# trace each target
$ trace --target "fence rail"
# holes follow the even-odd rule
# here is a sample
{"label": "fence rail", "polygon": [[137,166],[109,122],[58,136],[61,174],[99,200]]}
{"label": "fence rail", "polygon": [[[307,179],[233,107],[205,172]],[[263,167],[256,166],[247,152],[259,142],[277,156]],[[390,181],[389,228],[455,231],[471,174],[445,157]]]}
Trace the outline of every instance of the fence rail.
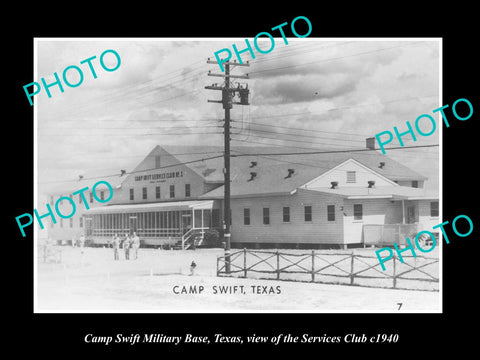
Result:
{"label": "fence rail", "polygon": [[230,272],[226,272],[226,256],[217,257],[217,276],[237,276],[255,278],[261,278],[328,283],[339,283],[343,284],[400,289],[438,290],[439,276],[439,259],[431,257],[416,257],[403,255],[403,263],[396,255],[385,264],[387,270],[383,271],[377,257],[351,252],[320,253],[313,250],[309,253],[288,253],[276,251],[250,250],[245,249],[230,253]]}

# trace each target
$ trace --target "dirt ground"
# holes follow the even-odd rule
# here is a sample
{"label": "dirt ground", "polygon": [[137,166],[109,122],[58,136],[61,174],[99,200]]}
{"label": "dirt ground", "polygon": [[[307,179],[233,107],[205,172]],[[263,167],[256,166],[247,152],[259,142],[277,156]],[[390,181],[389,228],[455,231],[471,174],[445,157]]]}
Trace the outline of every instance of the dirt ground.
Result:
{"label": "dirt ground", "polygon": [[[419,312],[432,313],[441,312],[441,291],[401,290],[287,281],[216,277],[216,258],[223,255],[223,249],[171,250],[140,249],[137,260],[125,260],[124,253],[120,250],[120,260],[114,261],[112,248],[74,248],[67,246],[56,246],[52,248],[61,253],[61,263],[44,263],[39,251],[36,275],[36,312],[151,312],[155,313],[198,312],[321,312],[385,312],[389,313],[404,312]],[[190,265],[193,260],[197,264],[194,274],[190,276]]]}

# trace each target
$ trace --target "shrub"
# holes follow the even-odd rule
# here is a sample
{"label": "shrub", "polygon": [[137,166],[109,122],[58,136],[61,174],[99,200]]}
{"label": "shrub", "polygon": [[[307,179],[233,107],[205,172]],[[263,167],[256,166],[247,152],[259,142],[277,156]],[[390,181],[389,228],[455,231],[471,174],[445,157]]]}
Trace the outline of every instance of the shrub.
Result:
{"label": "shrub", "polygon": [[203,244],[207,247],[219,247],[220,245],[220,238],[219,233],[217,230],[213,229],[209,229],[205,231]]}

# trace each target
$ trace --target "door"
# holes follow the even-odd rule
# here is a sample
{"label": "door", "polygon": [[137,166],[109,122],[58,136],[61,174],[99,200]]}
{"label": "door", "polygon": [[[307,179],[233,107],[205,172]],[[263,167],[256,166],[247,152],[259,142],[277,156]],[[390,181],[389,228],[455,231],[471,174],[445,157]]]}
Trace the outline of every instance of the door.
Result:
{"label": "door", "polygon": [[191,224],[192,216],[190,212],[188,212],[182,211],[181,218],[181,230],[182,234],[185,234],[191,228]]}
{"label": "door", "polygon": [[[133,232],[137,232],[137,216],[130,216],[129,219],[129,231],[130,235],[133,235]],[[138,233],[137,234],[138,236]]]}
{"label": "door", "polygon": [[410,224],[415,223],[416,216],[415,211],[415,206],[408,206],[407,208],[407,212],[406,223]]}

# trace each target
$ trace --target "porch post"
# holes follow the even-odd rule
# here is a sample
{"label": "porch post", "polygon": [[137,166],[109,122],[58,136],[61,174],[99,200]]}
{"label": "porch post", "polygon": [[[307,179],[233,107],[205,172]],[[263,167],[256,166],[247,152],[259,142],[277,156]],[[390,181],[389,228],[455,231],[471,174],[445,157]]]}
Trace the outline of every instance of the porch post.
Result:
{"label": "porch post", "polygon": [[192,229],[196,228],[195,227],[195,215],[194,211],[195,211],[193,207],[192,209]]}
{"label": "porch post", "polygon": [[402,199],[402,224],[405,224],[405,210],[404,203],[404,199]]}
{"label": "porch post", "polygon": [[203,233],[204,223],[204,210],[202,207],[201,212],[201,225],[202,231]]}

